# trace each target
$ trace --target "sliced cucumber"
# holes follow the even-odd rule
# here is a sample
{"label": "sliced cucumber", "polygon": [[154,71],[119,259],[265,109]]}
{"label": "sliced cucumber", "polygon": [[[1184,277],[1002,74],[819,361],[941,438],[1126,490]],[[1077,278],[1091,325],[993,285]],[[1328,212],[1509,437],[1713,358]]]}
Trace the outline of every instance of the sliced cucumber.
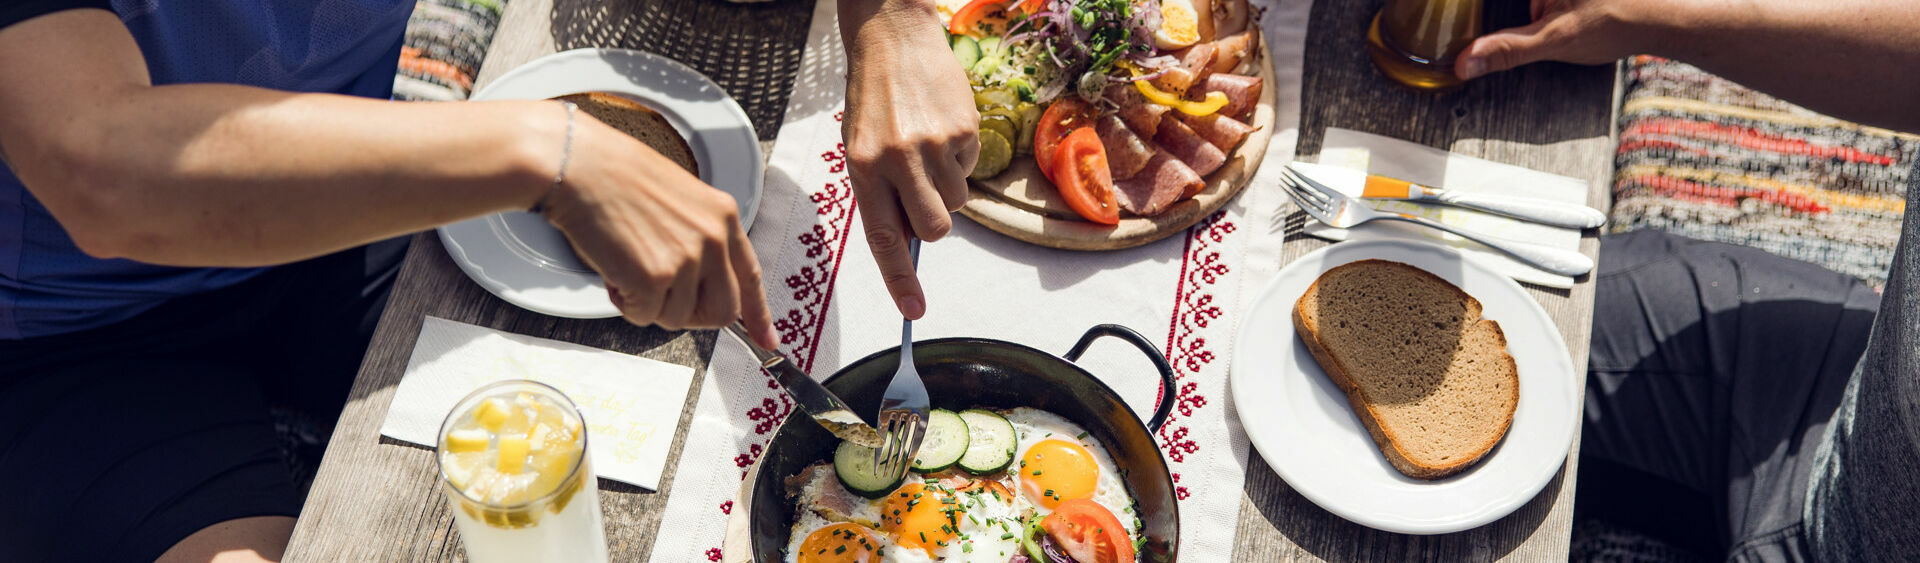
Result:
{"label": "sliced cucumber", "polygon": [[977,41],[977,45],[984,56],[996,56],[1000,54],[1001,38],[989,36],[982,38]]}
{"label": "sliced cucumber", "polygon": [[897,489],[904,480],[905,475],[882,475],[873,462],[875,449],[858,445],[851,442],[842,442],[837,448],[834,454],[834,467],[836,475],[844,486],[851,491],[866,498],[879,498]]}
{"label": "sliced cucumber", "polygon": [[1019,100],[1024,103],[1031,103],[1036,101],[1036,93],[1030,81],[1024,77],[1017,77],[1019,76],[1007,80],[1007,86],[1015,91]]}
{"label": "sliced cucumber", "polygon": [[[976,165],[968,177],[974,179],[983,180],[998,175],[1008,167],[1012,158],[1012,145],[1004,136],[992,129],[983,128],[979,132],[980,151]],[[971,422],[968,422],[969,431],[968,448],[970,452],[973,443],[971,427]],[[1006,424],[1003,419],[1000,424]]]}
{"label": "sliced cucumber", "polygon": [[952,50],[962,69],[969,69],[981,59],[982,53],[977,43],[974,39],[964,36],[953,36],[951,43]]}
{"label": "sliced cucumber", "polygon": [[[980,409],[971,409],[959,413],[960,418],[967,423],[969,431],[969,444],[967,452],[959,461],[960,467],[974,474],[988,474],[1002,471],[1013,461],[1017,440],[1013,427],[1006,419],[997,413]],[[986,155],[983,149],[982,158]]]}
{"label": "sliced cucumber", "polygon": [[956,413],[941,409],[934,409],[930,411],[925,436],[912,464],[914,470],[924,473],[937,472],[953,466],[964,454],[969,444],[969,435],[966,424]]}

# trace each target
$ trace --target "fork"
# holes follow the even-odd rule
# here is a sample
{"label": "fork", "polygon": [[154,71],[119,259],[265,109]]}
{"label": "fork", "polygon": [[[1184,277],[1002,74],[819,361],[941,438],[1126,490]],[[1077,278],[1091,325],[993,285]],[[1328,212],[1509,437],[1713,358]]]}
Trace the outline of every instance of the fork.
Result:
{"label": "fork", "polygon": [[[875,450],[874,463],[876,470],[884,475],[903,476],[922,443],[927,425],[930,403],[927,390],[914,365],[913,354],[912,319],[903,319],[902,333],[898,367],[884,394],[876,422],[885,440],[882,447]],[[920,239],[909,237],[911,261],[916,267],[920,248]]]}
{"label": "fork", "polygon": [[1411,215],[1382,212],[1358,203],[1351,197],[1294,171],[1291,167],[1282,167],[1280,184],[1298,206],[1309,215],[1320,222],[1334,228],[1350,228],[1373,220],[1388,220],[1412,223],[1454,234],[1504,253],[1539,269],[1561,275],[1576,277],[1590,272],[1595,266],[1595,261],[1580,252],[1531,244],[1500,241],[1443,223]]}

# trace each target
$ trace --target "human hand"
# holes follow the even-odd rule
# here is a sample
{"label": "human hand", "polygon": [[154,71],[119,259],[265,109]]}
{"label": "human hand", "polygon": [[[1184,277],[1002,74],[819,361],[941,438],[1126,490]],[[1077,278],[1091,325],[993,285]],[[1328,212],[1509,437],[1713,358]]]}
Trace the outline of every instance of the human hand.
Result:
{"label": "human hand", "polygon": [[951,230],[951,214],[966,202],[967,180],[979,153],[977,134],[979,120],[968,79],[946,42],[930,0],[847,0],[842,3],[842,34],[849,60],[846,111],[843,126],[850,175],[869,245],[886,285],[902,316],[918,320],[926,310],[925,298],[908,252],[908,235],[930,242],[942,238]]}
{"label": "human hand", "polygon": [[545,217],[566,235],[579,257],[603,276],[612,301],[627,320],[637,325],[656,324],[666,329],[719,328],[739,318],[757,343],[770,350],[777,345],[761,283],[761,269],[740,220],[734,198],[709,186],[648,146],[582,113],[575,117],[578,121],[564,182],[547,197]]}
{"label": "human hand", "polygon": [[1673,16],[1684,2],[1662,2],[1651,0],[1531,0],[1532,24],[1498,31],[1477,38],[1460,56],[1454,67],[1459,78],[1466,80],[1530,63],[1549,60],[1581,64],[1609,63],[1626,56],[1651,52],[1661,34],[1655,31],[1659,18]]}

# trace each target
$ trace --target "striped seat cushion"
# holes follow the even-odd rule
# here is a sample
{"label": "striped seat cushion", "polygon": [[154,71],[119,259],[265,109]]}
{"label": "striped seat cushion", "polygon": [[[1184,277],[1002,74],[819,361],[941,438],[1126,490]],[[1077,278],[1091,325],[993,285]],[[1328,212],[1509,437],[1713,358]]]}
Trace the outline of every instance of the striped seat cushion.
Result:
{"label": "striped seat cushion", "polygon": [[1611,232],[1656,228],[1694,238],[1745,245],[1824,266],[1882,287],[1900,229],[1906,183],[1920,137],[1828,118],[1721,79],[1689,65],[1643,55],[1630,60],[1617,150]]}
{"label": "striped seat cushion", "polygon": [[419,0],[409,21],[394,89],[394,99],[413,101],[464,101],[471,93],[473,82],[497,29],[506,0]]}

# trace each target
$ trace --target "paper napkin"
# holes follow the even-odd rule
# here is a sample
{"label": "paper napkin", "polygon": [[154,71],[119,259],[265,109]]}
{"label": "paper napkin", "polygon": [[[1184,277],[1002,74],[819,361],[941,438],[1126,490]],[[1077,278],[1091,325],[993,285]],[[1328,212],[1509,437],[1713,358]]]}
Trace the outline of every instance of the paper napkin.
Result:
{"label": "paper napkin", "polygon": [[[1586,181],[1456,154],[1428,146],[1345,129],[1328,128],[1318,164],[1343,167],[1458,192],[1506,195],[1586,205],[1589,186]],[[1570,288],[1574,279],[1532,268],[1492,249],[1437,230],[1396,222],[1373,222],[1353,230],[1336,229],[1311,221],[1304,232],[1330,240],[1381,238],[1415,238],[1447,245],[1518,281],[1556,288]],[[1377,209],[1418,215],[1496,238],[1577,250],[1581,239],[1581,231],[1551,227],[1469,210],[1396,201],[1364,200]],[[1359,197],[1357,184],[1348,195]]]}
{"label": "paper napkin", "polygon": [[434,447],[441,422],[460,399],[489,382],[511,379],[530,379],[552,386],[570,398],[582,413],[589,437],[589,451],[596,476],[656,490],[693,376],[693,368],[574,344],[508,333],[429,316],[425,321],[380,433],[394,439]]}

